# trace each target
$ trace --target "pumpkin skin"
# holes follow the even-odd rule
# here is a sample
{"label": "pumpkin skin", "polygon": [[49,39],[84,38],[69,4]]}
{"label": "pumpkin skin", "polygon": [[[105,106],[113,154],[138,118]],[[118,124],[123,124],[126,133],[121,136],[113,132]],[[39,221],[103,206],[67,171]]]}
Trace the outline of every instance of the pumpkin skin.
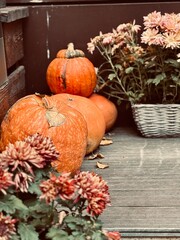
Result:
{"label": "pumpkin skin", "polygon": [[4,150],[8,143],[13,143],[18,140],[22,140],[28,136],[37,133],[47,136],[51,138],[57,150],[61,154],[57,160],[53,161],[52,166],[59,172],[69,172],[73,173],[80,169],[84,157],[86,152],[87,140],[87,125],[83,116],[79,112],[65,104],[57,105],[51,97],[46,96],[41,98],[41,97],[34,95],[29,95],[18,100],[10,109],[7,113],[3,120],[1,124],[1,141]]}
{"label": "pumpkin skin", "polygon": [[101,111],[104,117],[106,125],[106,132],[107,132],[112,128],[116,121],[118,116],[118,111],[115,104],[111,101],[105,97],[101,95],[94,93],[88,98],[92,101],[93,101]]}
{"label": "pumpkin skin", "polygon": [[69,106],[76,109],[77,110],[83,115],[87,123],[88,132],[87,143],[86,155],[96,150],[100,143],[104,135],[105,131],[105,121],[103,115],[98,107],[88,98],[80,96],[69,94],[61,93],[63,94],[57,94],[52,96],[52,98],[56,99],[57,102],[58,100],[60,105],[63,102]]}
{"label": "pumpkin skin", "polygon": [[74,46],[71,42],[68,46],[68,49],[63,49],[58,52],[56,58],[51,61],[47,68],[46,77],[47,83],[52,93],[56,94],[61,93],[68,93],[81,96],[88,97],[91,95],[95,88],[97,81],[97,76],[94,67],[92,63],[89,59],[85,57],[84,53],[80,50],[74,50]]}

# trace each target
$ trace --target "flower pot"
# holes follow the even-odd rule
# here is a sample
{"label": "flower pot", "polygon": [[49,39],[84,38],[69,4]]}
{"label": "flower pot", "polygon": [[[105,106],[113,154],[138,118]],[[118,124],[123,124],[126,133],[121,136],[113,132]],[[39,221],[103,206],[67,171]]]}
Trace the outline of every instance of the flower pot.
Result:
{"label": "flower pot", "polygon": [[132,104],[132,112],[135,123],[142,136],[147,137],[180,137],[180,104]]}

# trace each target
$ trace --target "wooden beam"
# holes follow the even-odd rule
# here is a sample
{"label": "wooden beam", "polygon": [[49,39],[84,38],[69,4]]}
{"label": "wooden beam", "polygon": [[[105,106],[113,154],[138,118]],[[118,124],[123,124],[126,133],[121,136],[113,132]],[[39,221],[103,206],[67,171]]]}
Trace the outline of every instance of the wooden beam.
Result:
{"label": "wooden beam", "polygon": [[22,22],[21,20],[17,20],[10,23],[3,23],[3,28],[4,42],[6,57],[6,64],[8,69],[21,59],[22,59],[24,55],[23,44],[23,35]]}
{"label": "wooden beam", "polygon": [[9,108],[14,104],[17,100],[25,95],[25,71],[24,66],[19,66],[14,72],[8,76],[8,80],[1,86],[0,87],[0,122],[1,122]]}
{"label": "wooden beam", "polygon": [[9,7],[1,8],[0,11],[0,21],[3,22],[10,23],[8,22],[16,21],[16,20],[24,18],[29,16],[29,14],[28,7],[22,7],[12,6],[14,7]]}

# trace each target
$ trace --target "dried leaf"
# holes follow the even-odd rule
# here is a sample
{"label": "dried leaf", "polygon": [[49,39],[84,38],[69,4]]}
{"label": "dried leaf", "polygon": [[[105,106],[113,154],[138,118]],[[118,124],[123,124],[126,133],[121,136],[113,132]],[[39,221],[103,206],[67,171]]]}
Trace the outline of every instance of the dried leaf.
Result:
{"label": "dried leaf", "polygon": [[61,211],[59,214],[59,222],[61,225],[63,221],[66,216],[67,215],[65,211]]}
{"label": "dried leaf", "polygon": [[103,169],[108,168],[110,166],[108,164],[100,163],[102,162],[97,162],[96,164],[98,168]]}
{"label": "dried leaf", "polygon": [[104,155],[100,153],[94,153],[92,154],[86,157],[88,158],[85,159],[89,160],[93,160],[97,158],[104,158]]}
{"label": "dried leaf", "polygon": [[53,110],[47,110],[46,113],[46,118],[48,122],[50,127],[55,127],[59,126],[64,123],[66,118],[65,117],[65,116],[57,111],[52,109]]}
{"label": "dried leaf", "polygon": [[100,143],[100,147],[101,146],[109,145],[113,143],[112,139],[108,139],[104,137],[101,141]]}

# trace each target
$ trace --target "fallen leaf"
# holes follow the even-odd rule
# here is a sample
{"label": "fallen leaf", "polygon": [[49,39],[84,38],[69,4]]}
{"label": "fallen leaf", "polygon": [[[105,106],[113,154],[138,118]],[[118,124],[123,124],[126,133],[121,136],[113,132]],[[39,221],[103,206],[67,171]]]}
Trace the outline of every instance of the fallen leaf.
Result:
{"label": "fallen leaf", "polygon": [[59,214],[59,222],[61,225],[63,221],[66,216],[67,215],[65,211],[61,211]]}
{"label": "fallen leaf", "polygon": [[113,143],[112,139],[103,138],[100,143],[100,147],[101,146],[109,145]]}
{"label": "fallen leaf", "polygon": [[86,159],[89,160],[93,160],[97,158],[104,158],[104,155],[100,153],[94,153],[92,154],[87,156]]}
{"label": "fallen leaf", "polygon": [[108,168],[110,166],[108,164],[100,163],[102,162],[97,162],[96,164],[98,168],[103,169]]}

